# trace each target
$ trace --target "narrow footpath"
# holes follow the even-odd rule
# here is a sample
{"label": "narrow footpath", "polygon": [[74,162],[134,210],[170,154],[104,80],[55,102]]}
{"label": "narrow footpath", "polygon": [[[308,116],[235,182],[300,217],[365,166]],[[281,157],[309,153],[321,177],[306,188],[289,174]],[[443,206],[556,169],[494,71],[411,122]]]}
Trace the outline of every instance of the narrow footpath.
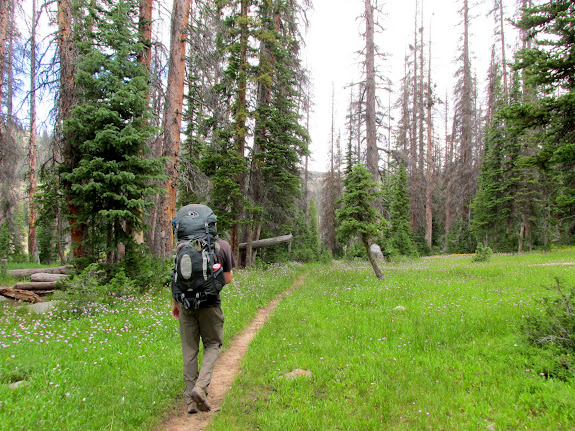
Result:
{"label": "narrow footpath", "polygon": [[210,386],[210,392],[208,398],[212,411],[203,413],[199,412],[192,415],[188,414],[182,398],[182,405],[159,427],[157,431],[196,431],[205,430],[210,423],[213,417],[219,411],[227,392],[236,376],[240,373],[242,360],[248,349],[249,344],[271,315],[282,299],[290,295],[293,291],[301,286],[305,279],[305,275],[301,275],[290,288],[281,294],[264,308],[259,310],[256,316],[240,334],[233,340],[229,346],[220,356],[216,364]]}

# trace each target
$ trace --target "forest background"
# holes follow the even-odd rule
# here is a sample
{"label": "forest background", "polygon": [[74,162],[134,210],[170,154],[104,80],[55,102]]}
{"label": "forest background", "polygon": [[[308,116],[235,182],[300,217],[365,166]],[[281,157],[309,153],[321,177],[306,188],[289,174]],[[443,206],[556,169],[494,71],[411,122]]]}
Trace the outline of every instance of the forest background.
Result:
{"label": "forest background", "polygon": [[[49,262],[74,259],[81,267],[97,260],[133,268],[145,253],[166,258],[174,249],[171,222],[178,206],[190,202],[207,203],[217,212],[220,233],[229,240],[240,265],[252,266],[257,257],[268,262],[292,259],[311,261],[330,256],[365,256],[361,243],[378,242],[385,256],[475,252],[478,242],[501,252],[516,252],[573,243],[575,230],[573,87],[575,82],[574,5],[569,1],[484,1],[493,36],[473,40],[471,26],[477,18],[467,0],[456,1],[460,21],[451,34],[457,42],[450,93],[439,94],[437,83],[446,73],[433,68],[434,52],[445,48],[433,45],[424,0],[415,1],[411,41],[407,42],[401,77],[390,77],[384,45],[386,4],[372,0],[357,3],[363,8],[356,22],[362,45],[357,48],[357,76],[345,85],[346,109],[332,86],[330,125],[317,140],[327,142],[326,173],[309,169],[314,96],[308,70],[302,60],[310,0],[226,0],[208,1],[174,0],[171,10],[152,0],[62,0],[55,2],[5,0],[0,3],[0,50],[2,110],[0,168],[2,186],[0,212],[0,258]],[[366,192],[374,197],[375,219],[366,220],[361,212],[345,211],[344,193]],[[253,242],[288,233],[295,235],[289,253],[284,246],[256,249]],[[474,41],[490,47],[491,55],[486,73],[474,64]],[[360,164],[369,172],[372,182],[350,181],[353,166]],[[350,218],[356,220],[354,235],[342,227]],[[52,114],[40,125],[38,111]],[[515,21],[514,32],[509,31],[509,18]],[[371,237],[356,242],[367,231]]]}

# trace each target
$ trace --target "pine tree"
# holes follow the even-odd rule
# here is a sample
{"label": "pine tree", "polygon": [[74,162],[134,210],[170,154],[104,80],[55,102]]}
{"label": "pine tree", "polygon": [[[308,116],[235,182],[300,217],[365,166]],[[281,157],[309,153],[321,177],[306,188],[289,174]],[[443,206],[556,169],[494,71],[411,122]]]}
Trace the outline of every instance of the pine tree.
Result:
{"label": "pine tree", "polygon": [[304,104],[299,91],[299,83],[303,80],[304,72],[299,61],[300,37],[296,19],[297,3],[276,0],[272,3],[263,2],[260,6],[259,12],[262,18],[261,30],[258,34],[260,45],[259,61],[256,78],[258,83],[254,133],[254,147],[252,153],[249,187],[249,196],[254,217],[252,223],[247,223],[245,236],[247,240],[257,240],[263,224],[271,234],[280,234],[279,227],[287,223],[293,218],[296,207],[294,197],[298,198],[302,188],[300,170],[300,161],[307,153],[309,137],[306,128],[300,123],[301,117],[298,107]]}
{"label": "pine tree", "polygon": [[383,223],[381,217],[373,204],[378,198],[381,193],[377,191],[377,184],[372,179],[371,174],[363,165],[359,164],[354,166],[349,175],[345,178],[344,183],[345,188],[341,201],[343,206],[336,211],[336,216],[339,223],[337,230],[338,238],[341,242],[345,243],[352,239],[359,237],[362,244],[364,246],[373,269],[376,276],[380,280],[384,278],[370,249],[371,243],[373,239],[381,235],[383,228]]}
{"label": "pine tree", "polygon": [[522,71],[526,88],[532,88],[541,93],[541,98],[526,97],[524,101],[507,108],[503,114],[515,132],[524,136],[528,136],[532,142],[538,142],[527,155],[527,163],[537,167],[545,174],[553,173],[555,180],[559,186],[554,197],[555,204],[566,222],[571,219],[575,211],[575,119],[572,114],[575,107],[575,12],[575,4],[569,0],[558,0],[525,9],[522,18],[515,24],[527,34],[530,41],[535,42],[532,47],[526,46],[517,56],[515,68]]}
{"label": "pine tree", "polygon": [[72,203],[79,208],[77,221],[87,229],[86,245],[90,259],[97,259],[105,252],[110,263],[118,260],[117,248],[120,243],[126,245],[126,253],[133,253],[135,244],[133,234],[142,229],[142,212],[151,205],[144,200],[145,196],[153,194],[156,190],[153,184],[161,177],[162,165],[157,159],[147,159],[140,157],[146,149],[146,140],[154,133],[144,120],[149,114],[146,100],[148,76],[145,67],[136,60],[143,46],[138,42],[137,21],[137,0],[107,0],[100,3],[98,7],[91,5],[82,10],[81,20],[85,30],[84,37],[78,43],[80,59],[77,65],[76,82],[78,90],[78,104],[74,107],[71,117],[64,122],[64,134],[69,137],[69,145],[80,161],[71,169],[64,168],[63,179],[71,185],[69,192],[73,197]]}
{"label": "pine tree", "polygon": [[396,254],[408,256],[417,256],[417,248],[413,240],[413,234],[410,222],[410,212],[407,171],[404,165],[400,164],[393,181],[391,208],[390,209],[390,218],[389,222],[390,226],[387,237],[386,243],[390,249],[387,251],[392,254]]}

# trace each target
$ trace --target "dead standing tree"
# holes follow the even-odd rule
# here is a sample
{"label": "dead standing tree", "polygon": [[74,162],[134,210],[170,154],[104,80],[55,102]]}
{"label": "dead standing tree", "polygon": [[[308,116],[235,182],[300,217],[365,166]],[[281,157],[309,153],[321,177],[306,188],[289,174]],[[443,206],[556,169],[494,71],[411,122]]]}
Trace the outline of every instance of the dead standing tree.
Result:
{"label": "dead standing tree", "polygon": [[172,12],[171,25],[168,83],[163,121],[163,141],[162,156],[167,158],[165,173],[167,178],[164,182],[163,187],[166,191],[166,195],[159,198],[160,204],[157,213],[156,228],[159,234],[156,238],[155,251],[161,256],[169,256],[173,250],[173,235],[171,222],[175,216],[178,176],[177,177],[178,157],[180,142],[180,134],[182,118],[185,72],[187,31],[190,14],[191,0],[174,0]]}
{"label": "dead standing tree", "polygon": [[[57,135],[61,143],[61,150],[63,158],[63,163],[70,171],[77,166],[78,160],[69,142],[69,137],[62,133],[62,124],[71,117],[72,110],[76,102],[75,65],[77,54],[77,48],[75,44],[73,31],[74,19],[72,4],[72,0],[59,0],[58,5],[58,51],[60,66],[60,91],[58,103],[58,110],[57,127],[60,131]],[[78,207],[72,203],[73,197],[70,192],[71,184],[63,183],[68,192],[66,200],[70,227],[70,233],[72,244],[72,257],[81,257],[85,255],[85,251],[83,243],[85,234],[84,227],[76,222],[79,211]]]}
{"label": "dead standing tree", "polygon": [[32,257],[35,262],[39,263],[39,257],[38,248],[36,240],[36,224],[37,211],[34,200],[37,184],[37,172],[36,172],[37,158],[36,110],[37,62],[36,56],[37,52],[36,40],[36,36],[38,21],[38,13],[36,0],[32,0],[32,15],[30,45],[30,126],[29,134],[28,171],[28,201],[28,254]]}
{"label": "dead standing tree", "polygon": [[371,0],[365,0],[365,7],[364,16],[366,29],[365,34],[365,79],[366,101],[365,115],[366,131],[366,143],[367,147],[366,154],[366,166],[368,170],[372,175],[374,181],[379,182],[379,161],[377,143],[376,114],[376,68],[375,63],[376,51],[374,38],[375,32],[375,7]]}
{"label": "dead standing tree", "polygon": [[[474,157],[474,147],[478,141],[476,135],[477,129],[476,118],[477,118],[475,102],[476,96],[474,79],[472,74],[471,59],[470,30],[470,8],[468,0],[461,0],[462,4],[459,12],[462,18],[463,33],[461,37],[460,54],[458,58],[459,67],[456,73],[457,82],[454,89],[454,96],[455,100],[454,107],[455,112],[453,121],[452,136],[454,169],[450,170],[446,169],[447,180],[445,219],[445,229],[447,239],[453,226],[453,222],[468,222],[470,218],[470,206],[477,182],[478,164]],[[446,162],[452,159],[448,157]]]}

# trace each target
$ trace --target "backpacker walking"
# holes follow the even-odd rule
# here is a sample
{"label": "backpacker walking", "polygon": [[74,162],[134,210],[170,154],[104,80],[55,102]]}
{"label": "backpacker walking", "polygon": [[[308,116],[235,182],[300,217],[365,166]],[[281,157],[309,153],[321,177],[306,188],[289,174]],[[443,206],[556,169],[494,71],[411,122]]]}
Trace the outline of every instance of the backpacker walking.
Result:
{"label": "backpacker walking", "polygon": [[[213,369],[222,349],[224,317],[219,293],[223,286],[231,282],[233,274],[232,270],[235,264],[230,246],[227,242],[217,237],[216,218],[212,210],[208,206],[197,204],[189,204],[177,211],[173,224],[177,239],[176,255],[172,277],[172,315],[179,323],[185,384],[184,396],[189,414],[199,411],[210,411],[210,406],[207,397]],[[201,368],[197,367],[200,338],[204,349]]]}

